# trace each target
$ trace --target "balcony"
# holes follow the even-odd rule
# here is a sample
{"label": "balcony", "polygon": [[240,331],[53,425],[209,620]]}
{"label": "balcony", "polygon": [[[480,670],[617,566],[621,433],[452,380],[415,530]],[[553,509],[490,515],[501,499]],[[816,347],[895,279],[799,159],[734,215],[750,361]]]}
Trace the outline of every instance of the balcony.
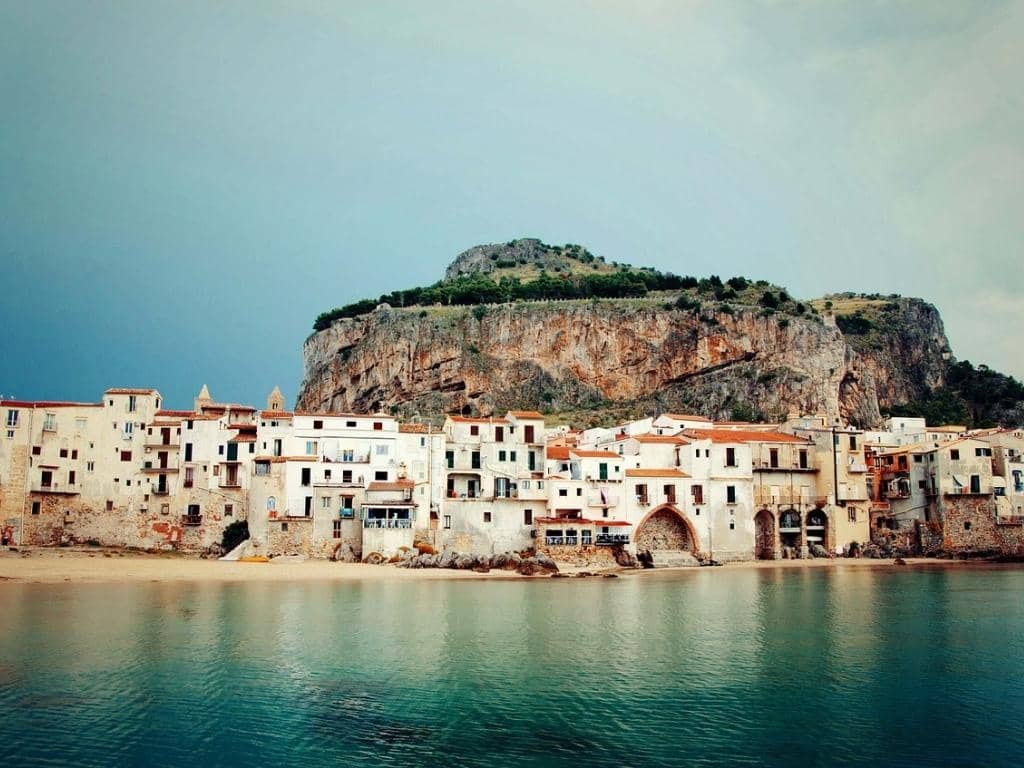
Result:
{"label": "balcony", "polygon": [[333,488],[363,488],[363,481],[357,482],[353,480],[335,479],[312,480],[312,486],[316,487]]}
{"label": "balcony", "polygon": [[144,462],[143,472],[152,474],[169,473],[174,473],[179,471],[178,467],[169,465],[165,466],[155,465],[150,462]]}
{"label": "balcony", "polygon": [[364,454],[337,454],[333,460],[333,463],[357,463],[366,464],[370,463],[370,453]]}
{"label": "balcony", "polygon": [[53,482],[47,484],[37,481],[32,484],[31,489],[31,493],[47,493],[72,495],[81,493],[81,487],[78,483],[72,484],[61,484]]}
{"label": "balcony", "polygon": [[163,483],[150,486],[150,492],[155,495],[168,495],[170,492],[170,488],[168,484]]}
{"label": "balcony", "polygon": [[160,442],[151,442],[147,441],[144,446],[148,450],[177,450],[181,447],[178,443],[172,442],[168,443]]}
{"label": "balcony", "polygon": [[599,546],[605,546],[624,545],[629,544],[629,534],[610,534],[598,533],[596,536],[596,544]]}
{"label": "balcony", "polygon": [[545,544],[548,546],[574,546],[578,544],[578,536],[545,536]]}
{"label": "balcony", "polygon": [[864,461],[854,461],[849,463],[847,467],[847,472],[860,473],[865,473],[868,471],[868,467]]}
{"label": "balcony", "polygon": [[363,523],[363,527],[367,529],[412,529],[412,519],[364,519]]}
{"label": "balcony", "polygon": [[619,500],[617,495],[605,493],[606,494],[591,494],[588,498],[588,506],[595,507],[612,507],[618,505]]}
{"label": "balcony", "polygon": [[192,515],[186,514],[181,516],[181,524],[184,526],[198,526],[202,524],[202,515]]}

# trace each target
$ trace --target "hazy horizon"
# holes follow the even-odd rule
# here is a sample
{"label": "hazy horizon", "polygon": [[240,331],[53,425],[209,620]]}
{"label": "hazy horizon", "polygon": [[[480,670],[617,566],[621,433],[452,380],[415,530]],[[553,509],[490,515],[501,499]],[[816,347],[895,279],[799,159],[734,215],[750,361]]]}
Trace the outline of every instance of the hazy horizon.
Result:
{"label": "hazy horizon", "polygon": [[1024,110],[1015,84],[1024,68],[1024,6],[1021,2],[764,4],[648,2],[570,7],[522,1],[494,7],[396,2],[337,6],[316,2],[67,3],[11,0],[0,8],[0,241],[5,293],[0,313],[7,355],[0,393],[25,399],[97,400],[107,386],[155,386],[171,407],[188,407],[202,383],[219,399],[260,405],[275,384],[293,404],[302,375],[301,347],[318,313],[355,300],[438,280],[453,257],[470,246],[525,237],[582,244],[605,259],[685,274],[767,278],[801,299],[842,291],[917,296],[938,306],[956,356],[1024,379],[1024,362],[1014,330],[1024,308],[1020,245],[1024,240]]}

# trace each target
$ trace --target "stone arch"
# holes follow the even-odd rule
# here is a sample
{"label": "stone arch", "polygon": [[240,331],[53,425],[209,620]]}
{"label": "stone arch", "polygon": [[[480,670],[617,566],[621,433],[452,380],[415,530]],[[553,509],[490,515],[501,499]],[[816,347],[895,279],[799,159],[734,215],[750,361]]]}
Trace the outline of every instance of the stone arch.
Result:
{"label": "stone arch", "polygon": [[650,511],[637,525],[634,541],[638,551],[650,550],[689,551],[696,555],[700,552],[699,539],[692,524],[678,508],[670,504],[664,504]]}
{"label": "stone arch", "polygon": [[771,560],[776,558],[776,536],[774,515],[768,509],[761,509],[755,516],[754,520],[755,526],[755,559]]}
{"label": "stone arch", "polygon": [[804,544],[802,523],[800,513],[791,507],[779,513],[779,534],[781,547],[785,550],[789,550],[789,556],[798,556]]}

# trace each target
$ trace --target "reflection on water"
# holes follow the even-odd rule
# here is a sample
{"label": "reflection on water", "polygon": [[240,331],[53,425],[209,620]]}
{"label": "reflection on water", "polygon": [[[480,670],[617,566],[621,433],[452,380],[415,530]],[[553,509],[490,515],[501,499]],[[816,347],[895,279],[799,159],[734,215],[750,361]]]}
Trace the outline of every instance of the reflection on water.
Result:
{"label": "reflection on water", "polygon": [[940,570],[703,570],[681,573],[650,573],[618,579],[497,582],[63,585],[5,585],[0,591],[0,760],[9,765],[283,765],[288,764],[493,766],[497,760],[526,766],[811,765],[1017,765],[1020,760],[1024,698],[1018,682],[1024,675],[1024,570],[1011,568]]}

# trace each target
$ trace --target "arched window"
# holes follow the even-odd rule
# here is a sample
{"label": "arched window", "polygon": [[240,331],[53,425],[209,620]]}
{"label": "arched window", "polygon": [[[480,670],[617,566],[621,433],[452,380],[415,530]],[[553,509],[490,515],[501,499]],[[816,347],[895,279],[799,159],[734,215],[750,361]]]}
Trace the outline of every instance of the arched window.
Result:
{"label": "arched window", "polygon": [[267,498],[266,505],[267,511],[276,511],[276,498],[272,496]]}

